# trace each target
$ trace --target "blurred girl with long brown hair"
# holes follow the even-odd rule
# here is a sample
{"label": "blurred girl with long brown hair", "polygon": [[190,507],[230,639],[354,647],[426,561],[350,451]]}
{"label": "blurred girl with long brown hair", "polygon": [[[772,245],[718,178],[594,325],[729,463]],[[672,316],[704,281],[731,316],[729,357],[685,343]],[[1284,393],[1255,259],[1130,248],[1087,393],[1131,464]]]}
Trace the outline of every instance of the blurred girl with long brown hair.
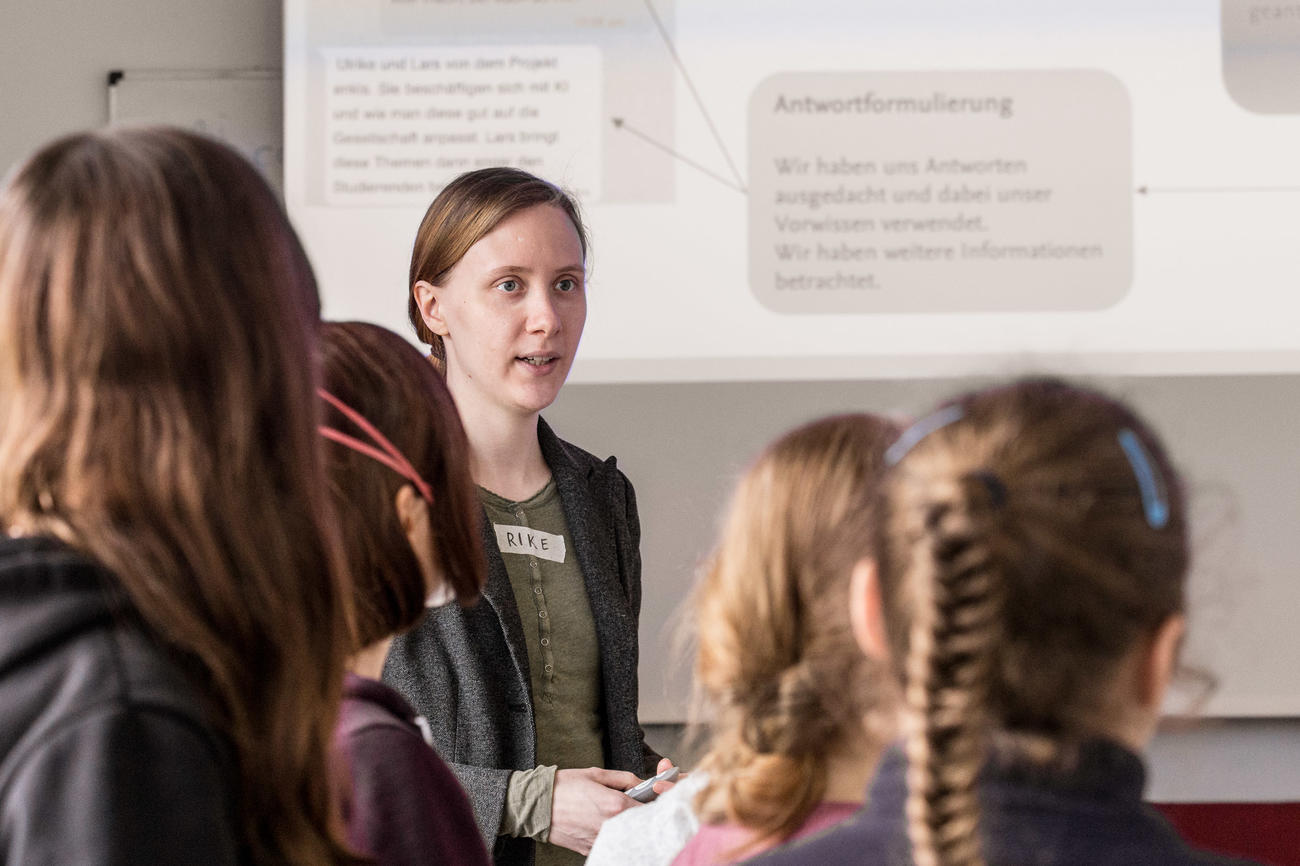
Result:
{"label": "blurred girl with long brown hair", "polygon": [[427,725],[398,693],[380,681],[383,663],[394,637],[418,623],[428,608],[453,603],[474,605],[486,576],[479,540],[479,506],[469,473],[465,435],[442,377],[404,338],[381,327],[359,321],[324,324],[321,345],[326,412],[321,432],[325,438],[330,492],[338,518],[354,595],[357,628],[334,745],[349,779],[344,804],[349,842],[378,866],[412,866],[434,862],[448,866],[486,866],[489,859],[464,790],[421,733]]}
{"label": "blurred girl with long brown hair", "polygon": [[150,129],[77,134],[44,147],[15,172],[0,197],[0,633],[0,860],[7,863],[318,864],[349,862],[335,818],[327,756],[349,636],[347,599],[327,514],[317,428],[315,344],[320,308],[311,269],[273,194],[250,165],[224,145],[178,130]]}

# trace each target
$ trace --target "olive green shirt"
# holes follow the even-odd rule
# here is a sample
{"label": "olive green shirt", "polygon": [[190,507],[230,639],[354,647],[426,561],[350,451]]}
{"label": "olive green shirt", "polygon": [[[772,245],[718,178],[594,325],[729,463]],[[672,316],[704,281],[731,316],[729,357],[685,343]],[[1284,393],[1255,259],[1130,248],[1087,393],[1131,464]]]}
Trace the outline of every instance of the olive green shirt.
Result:
{"label": "olive green shirt", "polygon": [[583,863],[583,856],[548,843],[555,769],[605,766],[599,647],[583,575],[572,549],[560,498],[554,480],[526,501],[512,502],[480,487],[480,497],[493,528],[518,607],[527,648],[537,739],[537,768],[512,774],[502,827],[506,834],[536,838],[536,866],[557,866]]}

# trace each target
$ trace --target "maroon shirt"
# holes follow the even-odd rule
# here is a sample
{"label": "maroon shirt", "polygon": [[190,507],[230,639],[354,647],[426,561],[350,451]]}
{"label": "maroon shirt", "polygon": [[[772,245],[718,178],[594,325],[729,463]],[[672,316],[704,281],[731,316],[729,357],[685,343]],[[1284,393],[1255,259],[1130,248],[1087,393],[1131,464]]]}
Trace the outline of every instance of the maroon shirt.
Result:
{"label": "maroon shirt", "polygon": [[489,866],[490,862],[467,797],[450,768],[423,739],[412,708],[397,692],[380,682],[348,673],[345,680],[343,701],[334,739],[334,750],[351,772],[352,790],[344,805],[349,844],[381,866],[445,864],[452,866]]}

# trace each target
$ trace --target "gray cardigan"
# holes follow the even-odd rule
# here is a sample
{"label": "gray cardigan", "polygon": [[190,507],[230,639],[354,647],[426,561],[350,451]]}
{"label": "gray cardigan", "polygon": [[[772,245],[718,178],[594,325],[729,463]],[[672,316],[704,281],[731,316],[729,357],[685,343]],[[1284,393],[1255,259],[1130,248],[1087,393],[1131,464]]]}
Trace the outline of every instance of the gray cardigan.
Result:
{"label": "gray cardigan", "polygon": [[[383,678],[402,693],[431,726],[434,744],[466,788],[480,829],[498,864],[527,864],[532,862],[532,840],[498,836],[511,772],[535,767],[536,734],[527,651],[515,598],[489,521],[482,526],[489,575],[480,602],[469,609],[452,604],[430,612],[413,630],[395,640],[386,661]],[[640,531],[633,488],[612,457],[605,461],[559,439],[544,421],[539,420],[538,436],[542,454],[553,474],[576,556],[582,570],[599,643],[604,705],[606,767],[648,775],[660,759],[645,743],[637,718],[638,619],[641,599],[639,539]]]}

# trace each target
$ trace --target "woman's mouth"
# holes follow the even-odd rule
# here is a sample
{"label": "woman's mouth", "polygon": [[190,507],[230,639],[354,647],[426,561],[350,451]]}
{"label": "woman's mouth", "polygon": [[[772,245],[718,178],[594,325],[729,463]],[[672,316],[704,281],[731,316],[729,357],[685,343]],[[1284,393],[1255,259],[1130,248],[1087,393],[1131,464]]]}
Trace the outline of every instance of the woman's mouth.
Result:
{"label": "woman's mouth", "polygon": [[533,372],[542,373],[550,372],[556,365],[559,359],[559,355],[547,354],[520,356],[515,359],[521,363],[528,369]]}

